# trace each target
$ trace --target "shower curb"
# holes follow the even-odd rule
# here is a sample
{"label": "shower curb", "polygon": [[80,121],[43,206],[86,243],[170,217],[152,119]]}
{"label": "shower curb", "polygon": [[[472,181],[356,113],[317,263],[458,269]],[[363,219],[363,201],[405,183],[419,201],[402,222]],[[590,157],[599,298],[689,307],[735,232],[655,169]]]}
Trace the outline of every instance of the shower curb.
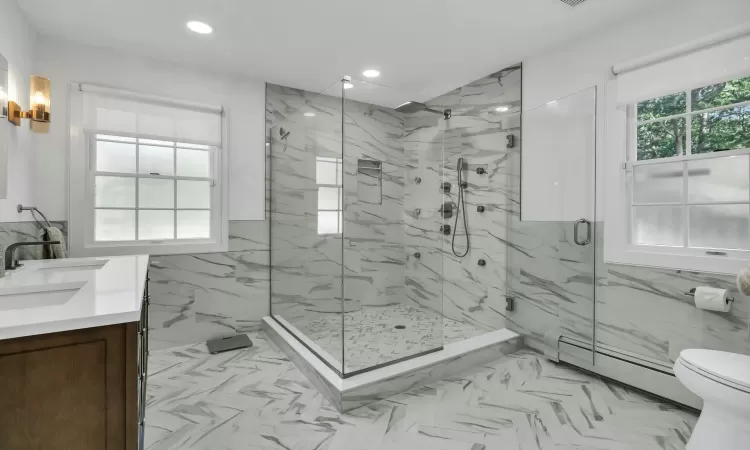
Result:
{"label": "shower curb", "polygon": [[523,348],[523,338],[516,333],[506,329],[497,330],[458,342],[446,345],[443,350],[425,355],[343,379],[271,317],[263,317],[263,329],[269,338],[340,412],[349,411],[415,388],[456,375],[501,358]]}

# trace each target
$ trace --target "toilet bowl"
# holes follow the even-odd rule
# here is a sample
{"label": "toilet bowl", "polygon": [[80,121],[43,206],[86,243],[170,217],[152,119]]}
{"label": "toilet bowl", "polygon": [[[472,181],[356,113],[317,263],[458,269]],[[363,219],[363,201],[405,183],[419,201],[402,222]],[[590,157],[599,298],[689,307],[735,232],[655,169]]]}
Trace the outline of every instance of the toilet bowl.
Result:
{"label": "toilet bowl", "polygon": [[675,375],[685,387],[704,400],[703,409],[686,448],[688,450],[745,450],[750,449],[750,356],[711,350],[690,349],[682,351],[674,366]]}

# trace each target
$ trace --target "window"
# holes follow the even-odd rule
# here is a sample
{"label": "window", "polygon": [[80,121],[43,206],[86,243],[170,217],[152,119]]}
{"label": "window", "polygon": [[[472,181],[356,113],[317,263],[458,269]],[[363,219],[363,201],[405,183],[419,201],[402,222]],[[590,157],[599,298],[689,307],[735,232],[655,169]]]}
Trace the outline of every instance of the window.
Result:
{"label": "window", "polygon": [[94,242],[187,240],[206,239],[211,238],[211,214],[212,164],[214,148],[205,145],[156,140],[122,136],[97,134],[91,137],[92,155],[96,169],[93,173],[94,197]]}
{"label": "window", "polygon": [[220,108],[186,103],[128,92],[94,86],[74,84],[71,90],[70,175],[70,211],[69,234],[71,252],[74,256],[197,253],[226,251],[228,244],[227,199],[226,190],[222,185],[226,168],[222,152],[224,112]]}
{"label": "window", "polygon": [[316,157],[316,183],[318,187],[318,234],[324,235],[329,234],[343,234],[343,159],[323,157]]}
{"label": "window", "polygon": [[[750,258],[750,77],[697,88],[640,102],[628,107],[629,127],[627,177],[629,244],[631,251],[668,254],[680,257],[708,257],[745,261]],[[721,267],[712,263],[701,267]]]}

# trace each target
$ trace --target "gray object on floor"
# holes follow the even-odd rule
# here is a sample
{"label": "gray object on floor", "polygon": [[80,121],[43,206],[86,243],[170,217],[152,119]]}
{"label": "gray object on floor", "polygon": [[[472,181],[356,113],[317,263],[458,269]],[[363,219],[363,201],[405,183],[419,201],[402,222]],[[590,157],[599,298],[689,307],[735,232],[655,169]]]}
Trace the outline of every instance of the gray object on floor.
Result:
{"label": "gray object on floor", "polygon": [[252,347],[253,343],[248,336],[244,334],[239,334],[241,335],[229,336],[229,337],[213,339],[206,342],[206,345],[210,354],[215,354],[238,349]]}

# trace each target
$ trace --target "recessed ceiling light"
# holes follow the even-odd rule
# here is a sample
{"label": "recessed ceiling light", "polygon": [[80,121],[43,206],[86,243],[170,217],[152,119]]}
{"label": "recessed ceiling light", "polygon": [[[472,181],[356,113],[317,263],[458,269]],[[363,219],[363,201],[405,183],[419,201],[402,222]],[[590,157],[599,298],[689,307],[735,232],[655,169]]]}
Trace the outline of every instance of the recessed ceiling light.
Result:
{"label": "recessed ceiling light", "polygon": [[347,82],[345,82],[343,87],[345,88],[343,89],[350,89],[354,87],[355,86],[351,83]]}
{"label": "recessed ceiling light", "polygon": [[557,100],[552,100],[554,101],[547,102],[547,105],[553,105],[557,103]]}
{"label": "recessed ceiling light", "polygon": [[303,116],[309,117],[313,117],[316,115],[312,112],[307,112],[303,114],[305,115]]}
{"label": "recessed ceiling light", "polygon": [[375,69],[367,69],[369,70],[365,70],[362,74],[364,74],[362,75],[368,78],[375,78],[379,76],[380,76],[380,71],[379,71]]}
{"label": "recessed ceiling light", "polygon": [[509,109],[509,107],[505,106],[500,106],[495,109],[498,112],[507,112]]}
{"label": "recessed ceiling light", "polygon": [[199,34],[210,34],[213,32],[213,28],[209,25],[203,22],[197,21],[191,21],[187,23],[187,27],[192,31]]}

